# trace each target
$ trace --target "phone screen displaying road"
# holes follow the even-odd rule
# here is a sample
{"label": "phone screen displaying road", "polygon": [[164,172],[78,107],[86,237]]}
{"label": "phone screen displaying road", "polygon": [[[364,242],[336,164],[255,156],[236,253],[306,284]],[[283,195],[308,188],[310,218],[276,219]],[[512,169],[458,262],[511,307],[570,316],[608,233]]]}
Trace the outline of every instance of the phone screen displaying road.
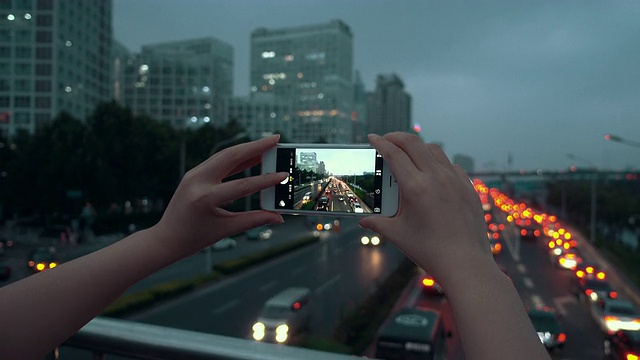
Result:
{"label": "phone screen displaying road", "polygon": [[275,208],[292,210],[349,213],[379,213],[381,208],[382,170],[382,159],[374,149],[365,149],[279,148],[277,156],[277,171],[288,171],[291,175],[276,190]]}

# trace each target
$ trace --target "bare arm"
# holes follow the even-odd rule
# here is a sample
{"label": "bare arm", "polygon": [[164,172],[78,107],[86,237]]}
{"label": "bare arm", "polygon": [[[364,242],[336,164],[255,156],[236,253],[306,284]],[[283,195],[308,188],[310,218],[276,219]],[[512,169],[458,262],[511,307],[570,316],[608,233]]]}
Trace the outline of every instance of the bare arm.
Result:
{"label": "bare arm", "polygon": [[150,274],[174,262],[192,254],[224,237],[261,225],[283,222],[281,215],[264,211],[253,211],[242,213],[232,213],[221,209],[220,205],[274,185],[289,174],[270,174],[221,183],[223,179],[259,163],[263,152],[276,145],[279,137],[271,137],[230,148],[218,153],[187,173],[175,193],[160,222],[151,228],[136,233],[108,247],[41,273],[29,277],[0,289],[0,317],[6,326],[0,327],[0,358],[23,359],[41,359],[92,319],[129,287]]}
{"label": "bare arm", "polygon": [[479,198],[466,174],[459,167],[452,165],[442,150],[436,145],[426,144],[416,136],[405,133],[391,133],[382,137],[373,135],[368,139],[388,163],[399,185],[401,200],[398,214],[392,218],[370,217],[360,220],[361,226],[371,229],[390,239],[410,258],[439,281],[446,292],[456,320],[465,354],[470,359],[551,359],[539,340],[516,290],[511,282],[499,269],[492,258],[486,238],[486,228]]}

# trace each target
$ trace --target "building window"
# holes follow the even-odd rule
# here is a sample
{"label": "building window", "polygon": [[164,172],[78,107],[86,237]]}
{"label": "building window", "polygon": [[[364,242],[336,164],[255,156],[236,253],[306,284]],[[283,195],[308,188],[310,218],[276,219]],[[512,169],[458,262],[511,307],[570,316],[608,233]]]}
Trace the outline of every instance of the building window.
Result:
{"label": "building window", "polygon": [[30,114],[25,112],[14,112],[13,117],[14,122],[16,125],[23,124],[29,124],[30,122]]}
{"label": "building window", "polygon": [[0,58],[10,58],[11,56],[11,48],[7,46],[0,46]]}
{"label": "building window", "polygon": [[17,42],[28,42],[32,41],[32,32],[29,30],[19,30],[15,32],[15,38]]}
{"label": "building window", "polygon": [[36,64],[36,75],[51,75],[52,72],[50,64]]}
{"label": "building window", "polygon": [[39,59],[51,59],[52,57],[52,49],[49,47],[38,47],[36,50],[36,58]]}
{"label": "building window", "polygon": [[39,14],[38,16],[37,14],[36,22],[37,26],[52,26],[52,15],[45,15]]}
{"label": "building window", "polygon": [[37,80],[35,84],[36,93],[37,92],[50,92],[51,90],[51,82],[46,80]]}
{"label": "building window", "polygon": [[27,108],[31,107],[31,97],[27,96],[16,96],[14,99],[14,106],[17,108]]}
{"label": "building window", "polygon": [[53,0],[38,0],[37,3],[37,5],[38,9],[43,10],[49,10],[53,9]]}
{"label": "building window", "polygon": [[38,31],[36,35],[36,41],[39,43],[50,43],[52,40],[52,32],[50,31]]}
{"label": "building window", "polygon": [[15,80],[15,90],[18,91],[31,91],[31,82],[30,80],[22,79],[19,79]]}
{"label": "building window", "polygon": [[1,96],[0,99],[0,107],[9,107],[10,105],[10,97],[8,96]]}
{"label": "building window", "polygon": [[47,109],[51,107],[51,98],[47,97],[37,97],[35,103],[36,101],[36,108],[41,109]]}
{"label": "building window", "polygon": [[32,54],[32,51],[30,47],[16,47],[16,58],[21,59],[27,59],[31,58]]}
{"label": "building window", "polygon": [[30,75],[32,70],[32,67],[30,63],[19,63],[15,64],[15,74],[22,75]]}

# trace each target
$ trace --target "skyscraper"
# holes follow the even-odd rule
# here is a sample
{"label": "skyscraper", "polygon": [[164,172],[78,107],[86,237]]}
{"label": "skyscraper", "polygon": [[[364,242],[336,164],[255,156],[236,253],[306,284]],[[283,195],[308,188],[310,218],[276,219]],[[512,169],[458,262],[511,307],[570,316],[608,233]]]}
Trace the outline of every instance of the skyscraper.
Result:
{"label": "skyscraper", "polygon": [[207,123],[219,125],[228,123],[228,105],[233,92],[233,49],[231,45],[214,38],[202,38],[142,46],[142,52],[134,55],[125,64],[125,79],[124,102],[136,114],[147,114],[161,121],[165,121],[177,128]]}
{"label": "skyscraper", "polygon": [[251,94],[272,93],[279,99],[285,99],[291,103],[292,111],[292,142],[311,142],[322,140],[329,142],[352,142],[353,84],[353,35],[348,25],[339,20],[334,20],[329,23],[271,30],[260,28],[253,31],[251,38]]}
{"label": "skyscraper", "polygon": [[19,130],[34,131],[38,127],[48,122],[62,110],[80,119],[85,119],[94,109],[98,103],[112,99],[111,68],[110,63],[112,40],[112,0],[96,0],[92,1],[74,0],[0,0],[0,98],[0,131],[11,137]]}
{"label": "skyscraper", "polygon": [[376,88],[374,92],[369,95],[367,110],[367,117],[368,131],[381,135],[393,131],[410,131],[411,127],[411,96],[404,91],[404,84],[400,78],[395,73],[390,75],[378,75],[376,82]]}

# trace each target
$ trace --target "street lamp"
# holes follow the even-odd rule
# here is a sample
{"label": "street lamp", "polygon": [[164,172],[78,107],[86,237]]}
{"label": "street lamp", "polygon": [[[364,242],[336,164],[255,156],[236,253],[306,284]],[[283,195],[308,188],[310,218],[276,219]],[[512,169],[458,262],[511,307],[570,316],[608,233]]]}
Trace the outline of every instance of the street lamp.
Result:
{"label": "street lamp", "polygon": [[596,166],[590,161],[584,158],[579,157],[573,154],[566,154],[568,158],[585,162],[594,170],[594,174],[591,179],[591,214],[590,237],[591,244],[595,244],[596,236],[595,238],[596,224],[597,191],[596,185],[597,181],[598,171]]}
{"label": "street lamp", "polygon": [[633,147],[640,148],[640,142],[631,140],[625,139],[619,136],[611,134],[605,134],[604,138],[608,141],[612,141],[622,143]]}

